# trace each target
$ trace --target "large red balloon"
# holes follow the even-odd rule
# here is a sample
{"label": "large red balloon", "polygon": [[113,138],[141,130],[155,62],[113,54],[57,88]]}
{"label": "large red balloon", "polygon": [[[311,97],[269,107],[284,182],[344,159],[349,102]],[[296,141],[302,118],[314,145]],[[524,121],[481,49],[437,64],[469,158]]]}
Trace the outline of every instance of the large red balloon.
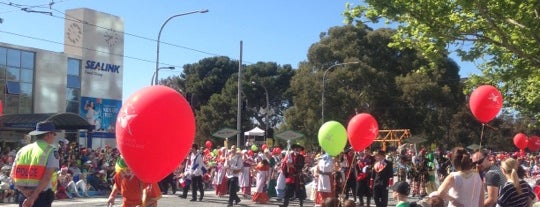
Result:
{"label": "large red balloon", "polygon": [[349,142],[355,151],[360,151],[364,150],[367,146],[371,145],[377,136],[379,131],[378,124],[376,120],[372,115],[366,113],[362,113],[354,116],[349,122],[347,128],[347,134]]}
{"label": "large red balloon", "polygon": [[527,148],[528,148],[532,151],[538,151],[536,150],[540,149],[540,137],[539,137],[535,135],[534,135],[530,137],[529,136],[528,144]]}
{"label": "large red balloon", "polygon": [[165,86],[150,86],[142,89],[130,96],[121,108],[117,118],[116,127],[116,135],[118,147],[127,164],[134,174],[144,182],[151,183],[159,181],[171,173],[180,163],[185,157],[193,144],[195,133],[195,120],[190,106],[184,97],[173,89]]}
{"label": "large red balloon", "polygon": [[494,119],[501,109],[503,104],[502,95],[500,91],[496,88],[490,85],[482,85],[474,90],[471,95],[469,101],[470,110],[477,120],[482,123],[486,123]]}
{"label": "large red balloon", "polygon": [[522,150],[526,148],[528,144],[528,139],[526,135],[522,133],[519,133],[514,136],[513,141],[516,147]]}

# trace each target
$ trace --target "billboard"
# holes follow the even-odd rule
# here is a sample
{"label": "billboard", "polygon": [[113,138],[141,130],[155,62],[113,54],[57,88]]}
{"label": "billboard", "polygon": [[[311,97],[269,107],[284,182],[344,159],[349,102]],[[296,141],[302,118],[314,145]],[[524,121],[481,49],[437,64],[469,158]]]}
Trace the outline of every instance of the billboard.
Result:
{"label": "billboard", "polygon": [[90,97],[85,97],[81,97],[81,102],[80,115],[87,120],[90,124],[95,125],[95,132],[115,133],[116,118],[121,107],[122,101],[120,100],[107,99]]}

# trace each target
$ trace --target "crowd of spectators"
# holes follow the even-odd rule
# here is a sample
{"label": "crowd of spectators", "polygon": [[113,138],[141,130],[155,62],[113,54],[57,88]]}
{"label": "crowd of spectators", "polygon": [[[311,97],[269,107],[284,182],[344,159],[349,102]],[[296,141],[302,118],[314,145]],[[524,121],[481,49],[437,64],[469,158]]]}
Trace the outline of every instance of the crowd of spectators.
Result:
{"label": "crowd of spectators", "polygon": [[[118,149],[107,145],[93,149],[91,148],[83,147],[76,142],[66,143],[60,140],[57,150],[59,161],[61,167],[55,177],[56,177],[53,188],[55,191],[56,199],[67,199],[75,197],[89,197],[99,195],[108,195],[112,188],[112,179],[114,175],[114,167],[119,154]],[[12,203],[16,201],[18,193],[13,187],[12,181],[9,175],[17,150],[7,146],[0,149],[0,202]]]}

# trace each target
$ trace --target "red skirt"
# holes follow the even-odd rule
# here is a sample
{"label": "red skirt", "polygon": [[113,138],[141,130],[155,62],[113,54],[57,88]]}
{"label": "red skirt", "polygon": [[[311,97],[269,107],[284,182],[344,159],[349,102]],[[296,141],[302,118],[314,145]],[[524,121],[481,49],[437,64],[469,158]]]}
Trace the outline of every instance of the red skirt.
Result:
{"label": "red skirt", "polygon": [[255,193],[252,198],[252,201],[256,203],[263,204],[267,203],[269,200],[269,198],[266,192],[263,192],[259,193]]}
{"label": "red skirt", "polygon": [[227,194],[228,189],[227,182],[227,177],[224,177],[221,184],[220,184],[215,187],[216,191],[216,195],[218,196],[222,196]]}

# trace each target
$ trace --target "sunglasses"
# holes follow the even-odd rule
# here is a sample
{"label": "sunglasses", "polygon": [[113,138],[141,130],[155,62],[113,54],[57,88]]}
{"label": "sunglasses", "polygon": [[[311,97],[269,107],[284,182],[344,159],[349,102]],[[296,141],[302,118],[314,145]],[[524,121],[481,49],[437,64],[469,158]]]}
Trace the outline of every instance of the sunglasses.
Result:
{"label": "sunglasses", "polygon": [[482,161],[484,161],[486,157],[484,157],[482,158],[477,161],[472,163],[474,165],[478,165],[482,163],[484,162]]}

